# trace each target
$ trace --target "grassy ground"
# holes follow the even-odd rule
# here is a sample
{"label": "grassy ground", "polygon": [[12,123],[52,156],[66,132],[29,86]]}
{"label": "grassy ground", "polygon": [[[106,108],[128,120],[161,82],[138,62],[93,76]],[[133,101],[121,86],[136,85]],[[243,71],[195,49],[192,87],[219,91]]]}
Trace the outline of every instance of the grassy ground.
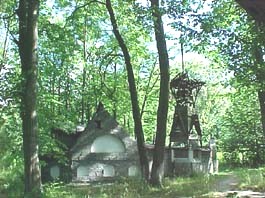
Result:
{"label": "grassy ground", "polygon": [[237,169],[232,172],[240,179],[240,185],[237,187],[240,189],[247,189],[255,191],[265,192],[265,167],[261,168],[253,169]]}
{"label": "grassy ground", "polygon": [[45,197],[49,198],[58,197],[62,196],[66,198],[79,198],[83,197],[85,198],[89,197],[98,198],[137,198],[135,197],[153,198],[168,197],[166,198],[184,197],[211,197],[210,194],[216,190],[216,184],[226,176],[221,174],[222,175],[208,176],[196,176],[188,178],[178,178],[170,179],[168,178],[164,180],[163,188],[155,188],[150,186],[144,182],[140,180],[126,179],[122,179],[112,184],[94,185],[81,186],[77,187],[71,186],[66,186],[58,184],[56,185],[46,186]]}
{"label": "grassy ground", "polygon": [[[166,178],[163,184],[163,188],[155,188],[150,186],[140,179],[121,179],[113,183],[95,184],[76,186],[66,185],[62,183],[55,183],[45,184],[43,190],[44,191],[43,196],[45,198],[117,198],[156,198],[165,197],[169,198],[182,197],[216,197],[214,193],[227,190],[231,190],[231,186],[228,182],[232,183],[235,179],[237,184],[232,187],[238,190],[243,189],[250,189],[256,191],[265,192],[265,181],[264,176],[265,172],[265,168],[260,168],[258,169],[240,169],[223,171],[216,175],[207,176],[199,175],[187,178]],[[1,185],[0,188],[0,198],[4,197],[17,198],[22,197],[21,187],[20,189],[17,184],[5,189],[2,185],[2,194],[1,191]],[[0,180],[0,183],[5,183],[5,180]]]}
{"label": "grassy ground", "polygon": [[[77,187],[58,184],[47,185],[45,189],[45,197],[50,198],[56,197],[75,198],[138,198],[156,198],[165,197],[169,198],[184,197],[215,197],[215,192],[236,189],[246,189],[256,191],[265,192],[265,180],[264,176],[265,172],[265,168],[253,169],[245,169],[228,170],[218,173],[220,174],[210,176],[198,175],[187,178],[166,178],[163,184],[163,188],[155,188],[150,186],[141,180],[137,179],[122,179],[112,184],[100,184],[86,185]],[[231,182],[235,182],[236,179],[236,186],[232,186]]]}

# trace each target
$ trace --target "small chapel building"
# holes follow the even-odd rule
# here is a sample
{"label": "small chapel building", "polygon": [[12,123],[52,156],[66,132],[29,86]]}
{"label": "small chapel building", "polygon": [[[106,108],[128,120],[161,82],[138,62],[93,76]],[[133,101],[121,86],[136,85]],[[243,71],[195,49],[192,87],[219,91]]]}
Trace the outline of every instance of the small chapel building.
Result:
{"label": "small chapel building", "polygon": [[[79,128],[75,133],[68,134],[59,129],[55,129],[52,133],[57,142],[63,145],[65,155],[62,157],[66,158],[63,162],[51,154],[40,158],[46,165],[42,167],[42,176],[43,182],[56,180],[57,179],[67,182],[77,182],[112,181],[121,177],[141,177],[141,172],[138,151],[136,142],[125,130],[107,111],[100,103],[95,114],[84,129]],[[195,172],[209,173],[210,149],[204,148],[200,148],[194,139],[189,139],[190,143],[188,147],[178,147],[171,145],[165,148],[164,163],[164,172],[165,176],[191,175]],[[154,145],[146,145],[149,162],[150,171],[151,170]]]}
{"label": "small chapel building", "polygon": [[92,181],[117,177],[126,176],[135,176],[140,175],[139,162],[136,141],[132,139],[129,135],[107,111],[100,105],[93,119],[88,124],[86,129],[78,138],[76,142],[71,149],[71,159],[72,181]]}
{"label": "small chapel building", "polygon": [[54,136],[58,141],[66,146],[65,153],[67,158],[66,162],[61,163],[51,156],[45,156],[40,158],[46,162],[46,166],[42,167],[42,174],[45,181],[49,181],[58,178],[70,182],[84,182],[112,180],[118,177],[140,176],[140,171],[139,160],[136,142],[118,123],[104,108],[101,103],[98,107],[97,111],[93,117],[88,123],[85,129],[73,134],[67,134],[58,129],[53,132]]}

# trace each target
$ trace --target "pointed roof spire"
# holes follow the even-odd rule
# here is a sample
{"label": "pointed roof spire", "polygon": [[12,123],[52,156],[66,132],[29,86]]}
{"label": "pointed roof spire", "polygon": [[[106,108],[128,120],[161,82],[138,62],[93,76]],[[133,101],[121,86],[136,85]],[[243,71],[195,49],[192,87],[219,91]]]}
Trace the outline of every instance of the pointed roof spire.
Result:
{"label": "pointed roof spire", "polygon": [[97,107],[96,113],[97,113],[104,110],[104,106],[102,102],[100,101]]}

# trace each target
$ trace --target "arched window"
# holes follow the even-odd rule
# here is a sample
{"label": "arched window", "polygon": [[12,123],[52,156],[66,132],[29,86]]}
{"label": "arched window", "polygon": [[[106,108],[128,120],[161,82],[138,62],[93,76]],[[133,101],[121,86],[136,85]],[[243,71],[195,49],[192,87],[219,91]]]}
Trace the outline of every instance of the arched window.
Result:
{"label": "arched window", "polygon": [[60,175],[60,170],[58,166],[56,165],[55,165],[51,167],[50,170],[50,176],[54,179],[58,178]]}
{"label": "arched window", "polygon": [[120,139],[115,137],[111,135],[103,135],[105,136],[101,136],[95,139],[91,147],[91,152],[94,153],[118,153],[125,152],[125,147],[123,143]]}

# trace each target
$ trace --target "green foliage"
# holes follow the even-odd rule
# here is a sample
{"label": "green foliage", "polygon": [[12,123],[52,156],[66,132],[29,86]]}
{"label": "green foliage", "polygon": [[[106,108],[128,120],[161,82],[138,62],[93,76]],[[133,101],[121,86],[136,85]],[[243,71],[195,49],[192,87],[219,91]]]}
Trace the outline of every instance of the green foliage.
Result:
{"label": "green foliage", "polygon": [[23,192],[23,164],[22,141],[22,126],[19,111],[19,103],[18,105],[19,97],[19,71],[15,65],[14,60],[10,60],[5,63],[6,64],[2,71],[0,68],[0,71],[0,133],[0,192],[10,192],[10,197],[16,197],[16,195],[22,196],[20,192]]}
{"label": "green foliage", "polygon": [[[10,109],[3,107],[1,112],[0,127],[0,162],[1,160],[0,167],[0,192],[9,192],[10,197],[14,197],[18,195],[22,197],[23,187],[23,166],[22,142],[21,125],[21,121],[17,112],[16,112],[14,107]],[[9,107],[13,107],[10,104]]]}
{"label": "green foliage", "polygon": [[254,165],[258,165],[264,161],[263,152],[264,152],[262,148],[260,148],[260,144],[264,144],[262,140],[263,135],[261,127],[259,111],[258,112],[259,107],[257,103],[257,93],[253,90],[248,89],[244,88],[239,88],[231,97],[232,106],[226,111],[226,113],[223,118],[223,124],[221,127],[221,137],[220,146],[221,150],[225,152],[224,157],[229,163],[233,164]]}
{"label": "green foliage", "polygon": [[265,168],[263,167],[256,169],[239,169],[235,171],[235,172],[240,179],[241,180],[241,184],[238,186],[242,189],[246,189],[260,192],[264,192],[265,188],[265,181],[264,177],[265,173]]}
{"label": "green foliage", "polygon": [[8,194],[8,197],[22,197],[23,195],[24,190],[23,177],[23,162],[21,156],[19,157],[14,156],[14,154],[10,153],[9,154],[10,158],[8,159],[1,159],[1,162],[5,162],[5,164],[1,164],[0,169],[0,193]]}

